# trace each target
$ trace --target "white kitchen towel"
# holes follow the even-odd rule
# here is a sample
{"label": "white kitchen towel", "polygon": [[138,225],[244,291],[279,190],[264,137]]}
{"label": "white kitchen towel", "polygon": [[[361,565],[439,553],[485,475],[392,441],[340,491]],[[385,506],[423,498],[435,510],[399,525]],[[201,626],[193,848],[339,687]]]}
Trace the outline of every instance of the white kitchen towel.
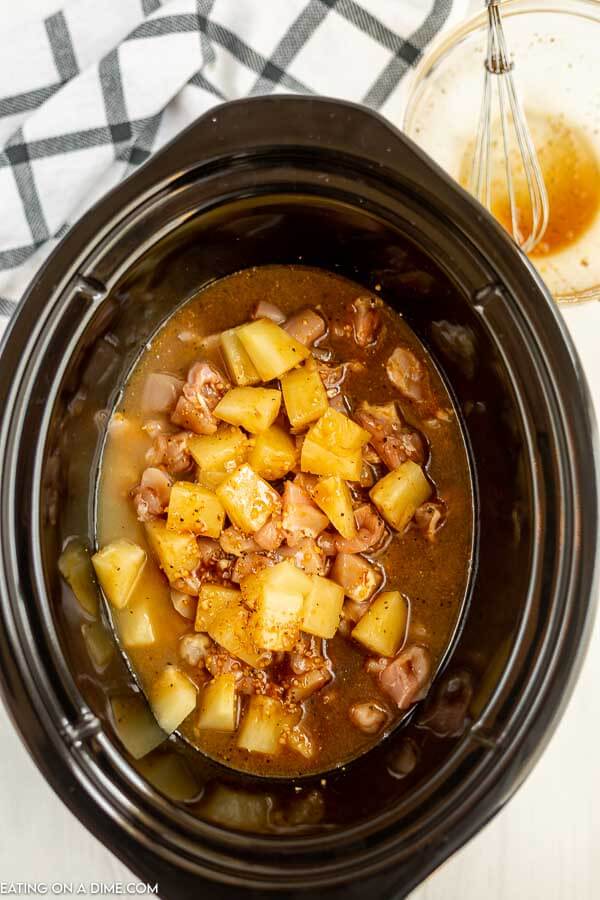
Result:
{"label": "white kitchen towel", "polygon": [[43,20],[2,31],[0,17],[0,328],[12,311],[33,276],[56,243],[90,205],[184,127],[215,104],[244,96],[277,92],[321,94],[362,102],[397,121],[400,111],[402,78],[439,30],[464,12],[465,0],[100,0],[74,0]]}

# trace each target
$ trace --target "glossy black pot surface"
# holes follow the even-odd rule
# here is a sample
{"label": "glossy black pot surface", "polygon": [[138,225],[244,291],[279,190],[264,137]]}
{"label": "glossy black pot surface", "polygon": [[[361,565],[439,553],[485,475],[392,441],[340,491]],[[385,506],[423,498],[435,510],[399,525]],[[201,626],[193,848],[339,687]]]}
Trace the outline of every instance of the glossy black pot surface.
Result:
{"label": "glossy black pot surface", "polygon": [[[487,214],[387,122],[363,108],[323,99],[271,96],[227,104],[206,115],[88,213],[56,250],[22,301],[5,337],[1,359],[0,486],[0,671],[4,698],[22,738],[45,777],[80,820],[145,881],[159,881],[161,897],[188,897],[203,887],[211,898],[254,896],[403,896],[488,821],[518,787],[548,740],[572,688],[589,634],[597,533],[596,439],[587,391],[577,358],[546,290],[528,262]],[[426,729],[417,714],[406,728],[348,767],[310,785],[257,781],[198,759],[187,759],[207,798],[222,790],[250,800],[263,813],[242,832],[217,812],[208,822],[205,805],[172,802],[152,787],[137,770],[116,737],[108,702],[114,693],[132,690],[126,666],[104,678],[85,661],[73,598],[57,576],[56,560],[64,539],[75,533],[94,541],[93,494],[106,417],[142,346],[177,305],[215,278],[262,263],[300,263],[337,271],[373,289],[401,312],[431,352],[462,410],[478,500],[478,544],[469,609],[446,669],[469,666],[478,683],[469,726],[458,736],[441,739]],[[389,769],[390,755],[410,735],[419,763],[404,779]],[[298,825],[297,797],[318,796],[319,815]]]}

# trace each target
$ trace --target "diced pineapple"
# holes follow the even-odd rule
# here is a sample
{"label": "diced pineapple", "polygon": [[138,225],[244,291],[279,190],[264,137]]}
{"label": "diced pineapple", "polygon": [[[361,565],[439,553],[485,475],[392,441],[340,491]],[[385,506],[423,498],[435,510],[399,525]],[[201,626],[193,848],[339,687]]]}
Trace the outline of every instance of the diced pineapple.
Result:
{"label": "diced pineapple", "polygon": [[188,446],[190,453],[199,467],[198,482],[201,486],[214,491],[225,477],[246,459],[248,448],[248,439],[239,428],[222,424],[214,435],[195,435],[189,439]]}
{"label": "diced pineapple", "polygon": [[237,426],[221,425],[213,435],[193,435],[188,442],[188,448],[193,458],[201,469],[216,470],[222,469],[226,472],[228,465],[232,471],[239,464],[240,456],[244,454],[247,444],[247,438]]}
{"label": "diced pineapple", "polygon": [[91,616],[96,616],[98,609],[98,590],[88,548],[80,539],[73,539],[68,542],[58,560],[58,569],[71,588],[82,610]]}
{"label": "diced pineapple", "polygon": [[309,575],[308,575],[288,560],[285,560],[267,570],[267,579],[270,587],[274,588],[279,591],[286,591],[291,594],[296,593],[306,595],[312,587],[312,582]]}
{"label": "diced pineapple", "polygon": [[333,637],[337,631],[339,625],[344,599],[344,589],[333,581],[318,575],[311,576],[312,587],[304,602],[302,630],[310,634],[329,639]]}
{"label": "diced pineapple", "polygon": [[156,637],[152,619],[153,605],[144,598],[130,603],[126,608],[117,612],[115,618],[118,634],[123,645],[126,649],[149,646],[155,643]]}
{"label": "diced pineapple", "polygon": [[290,650],[298,639],[303,615],[304,599],[312,589],[313,582],[309,576],[288,561],[284,561],[276,565],[247,576],[242,581],[240,585],[244,599],[254,610],[251,621],[256,645],[266,650]]}
{"label": "diced pineapple", "polygon": [[269,381],[279,377],[296,366],[310,355],[310,350],[289,335],[275,323],[267,319],[260,319],[244,325],[238,329],[237,334],[245,349],[263,381]]}
{"label": "diced pineapple", "polygon": [[275,589],[291,593],[301,593],[305,596],[309,593],[312,588],[312,582],[311,577],[302,570],[289,561],[285,560],[267,570],[268,573],[267,578],[269,586]]}
{"label": "diced pineapple", "polygon": [[347,416],[328,406],[327,410],[309,431],[309,435],[314,441],[336,453],[343,454],[362,450],[370,438],[370,434]]}
{"label": "diced pineapple", "polygon": [[125,748],[135,759],[139,759],[149,753],[166,740],[166,735],[160,727],[151,712],[144,698],[138,695],[130,695],[121,697],[115,697],[110,701],[115,729],[118,736]]}
{"label": "diced pineapple", "polygon": [[146,562],[146,552],[132,541],[125,539],[118,539],[108,544],[93,556],[92,561],[99,582],[107,598],[113,607],[120,609],[126,605],[133,591]]}
{"label": "diced pineapple", "polygon": [[251,666],[258,668],[264,667],[269,661],[268,655],[258,650],[253,640],[249,623],[250,617],[249,611],[242,604],[228,603],[216,616],[207,629],[209,636],[229,653]]}
{"label": "diced pineapple", "polygon": [[198,795],[200,786],[181,755],[169,752],[163,752],[153,755],[139,763],[137,767],[139,772],[159,791],[173,801],[182,802],[192,799]]}
{"label": "diced pineapple", "polygon": [[163,520],[156,519],[146,523],[146,533],[152,550],[169,581],[174,584],[178,579],[187,577],[196,569],[200,562],[200,553],[195,535],[179,533],[169,530]]}
{"label": "diced pineapple", "polygon": [[352,631],[352,637],[359,642],[369,650],[378,655],[388,657],[394,656],[404,641],[406,630],[408,614],[407,602],[399,591],[387,591],[381,593],[373,602],[367,611]]}
{"label": "diced pineapple", "polygon": [[100,622],[95,622],[82,625],[81,630],[88,654],[95,668],[100,671],[104,670],[114,655],[114,642],[102,623]]}
{"label": "diced pineapple", "polygon": [[188,532],[213,538],[218,538],[223,528],[225,516],[225,511],[218,497],[212,492],[194,483],[179,481],[172,486],[169,503],[167,521],[167,528],[174,531],[183,532]]}
{"label": "diced pineapple", "polygon": [[267,429],[277,417],[281,403],[281,394],[279,390],[260,387],[235,387],[227,392],[214,410],[214,414],[217,418],[236,426],[240,426],[252,433],[259,433]]}
{"label": "diced pineapple", "polygon": [[265,480],[258,476],[248,464],[243,464],[227,477],[217,489],[216,493],[233,524],[246,533],[253,533],[259,530],[266,522],[274,511],[280,504],[280,498],[276,491]]}
{"label": "diced pineapple", "polygon": [[260,376],[238,337],[236,328],[224,331],[221,335],[221,348],[226,362],[227,368],[235,384],[241,386],[253,385],[261,381]]}
{"label": "diced pineapple", "polygon": [[338,476],[321,477],[311,493],[314,500],[327,516],[334,527],[345,539],[353,539],[356,535],[356,525],[350,491],[345,481]]}
{"label": "diced pineapple", "polygon": [[202,487],[212,492],[216,492],[217,487],[221,484],[228,473],[221,470],[213,470],[215,471],[198,469],[197,474],[197,483]]}
{"label": "diced pineapple", "polygon": [[292,562],[285,560],[283,562],[247,576],[243,578],[240,584],[242,595],[248,605],[255,607],[265,587],[269,587],[280,592],[291,594],[301,594],[306,597],[311,590],[313,583],[310,576],[295,566]]}
{"label": "diced pineapple", "polygon": [[349,481],[359,481],[362,468],[362,455],[360,451],[339,455],[325,448],[308,437],[303,441],[301,453],[301,471],[309,473],[328,476],[335,475]]}
{"label": "diced pineapple", "polygon": [[278,753],[282,746],[285,731],[293,726],[297,718],[290,714],[279,700],[261,695],[253,695],[250,699],[247,710],[238,733],[237,746],[249,751],[273,756]]}
{"label": "diced pineapple", "polygon": [[316,361],[312,357],[307,360],[305,364],[281,376],[281,385],[286,411],[291,424],[296,429],[300,429],[320,418],[327,410],[329,406],[327,394],[317,368]]}
{"label": "diced pineapple", "polygon": [[193,682],[182,672],[174,666],[169,664],[155,680],[152,685],[149,694],[149,701],[154,715],[162,730],[168,734],[172,733],[196,707],[197,699],[197,689]]}
{"label": "diced pineapple", "polygon": [[243,598],[245,602],[251,609],[255,609],[258,600],[264,587],[264,577],[270,567],[266,567],[258,572],[251,573],[243,577],[240,583],[240,587]]}
{"label": "diced pineapple", "polygon": [[271,427],[257,436],[248,458],[249,463],[257,474],[268,480],[276,480],[281,478],[295,467],[297,456],[295,441],[281,428],[273,424]]}
{"label": "diced pineapple", "polygon": [[412,461],[408,460],[378,481],[370,492],[370,497],[378,510],[388,523],[398,531],[402,531],[412,518],[418,507],[430,498],[432,492],[432,488],[421,467]]}
{"label": "diced pineapple", "polygon": [[382,584],[382,576],[379,570],[370,563],[363,557],[357,554],[338,553],[330,572],[330,578],[343,587],[346,596],[359,603],[368,600]]}
{"label": "diced pineapple", "polygon": [[346,480],[359,480],[362,467],[362,448],[369,441],[370,434],[343,414],[329,407],[319,420],[311,426],[302,445],[301,458],[301,467],[303,471],[326,476],[337,475]]}
{"label": "diced pineapple", "polygon": [[303,619],[304,595],[300,593],[290,593],[282,591],[267,585],[262,591],[251,619],[255,643],[259,647],[266,650],[279,651],[291,651],[298,640]]}
{"label": "diced pineapple", "polygon": [[217,584],[205,583],[200,587],[194,629],[199,632],[206,632],[213,621],[228,605],[233,604],[239,605],[242,599],[240,591],[236,589]]}
{"label": "diced pineapple", "polygon": [[197,726],[198,730],[212,730],[224,732],[232,732],[236,730],[238,717],[238,700],[236,692],[236,682],[234,674],[223,674],[216,677],[203,688],[200,697],[200,705]]}
{"label": "diced pineapple", "polygon": [[208,788],[207,793],[203,794],[200,809],[202,817],[229,829],[234,829],[256,833],[268,830],[272,804],[272,796],[263,790],[253,793],[226,785],[219,782],[213,782],[213,786]]}

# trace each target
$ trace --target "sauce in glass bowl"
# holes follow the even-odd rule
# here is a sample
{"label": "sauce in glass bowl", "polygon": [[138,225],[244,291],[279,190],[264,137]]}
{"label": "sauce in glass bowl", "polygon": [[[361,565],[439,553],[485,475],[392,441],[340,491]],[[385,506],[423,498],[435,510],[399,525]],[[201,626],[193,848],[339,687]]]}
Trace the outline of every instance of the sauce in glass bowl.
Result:
{"label": "sauce in glass bowl", "polygon": [[[597,51],[600,40],[600,6],[591,0],[566,0],[549,4],[532,0],[505,0],[502,5],[504,29],[514,65],[513,74],[546,180],[550,204],[550,224],[545,236],[529,257],[557,301],[564,302],[600,299],[600,256],[597,251],[600,240],[600,57]],[[402,125],[407,133],[463,186],[467,186],[473,142],[477,131],[484,76],[487,16],[480,13],[434,41],[410,77],[411,83]],[[505,227],[509,224],[504,167],[497,144],[493,178],[496,197],[491,206],[494,214]],[[523,185],[516,184],[524,220],[529,214],[528,201],[524,199]],[[492,141],[498,140],[498,127],[493,116]]]}
{"label": "sauce in glass bowl", "polygon": [[[535,146],[549,200],[549,221],[542,238],[529,254],[531,260],[541,263],[541,257],[550,257],[582,241],[595,222],[600,210],[600,163],[592,144],[584,132],[562,116],[546,116],[526,111],[526,117],[531,136]],[[492,213],[508,232],[512,232],[511,211],[506,178],[502,173],[504,154],[500,127],[498,122],[492,127],[491,150],[491,168],[493,175],[491,186]],[[517,150],[511,147],[510,160],[515,179],[513,183],[519,228],[524,235],[531,232],[531,215],[529,195],[522,165],[519,169]],[[459,183],[468,189],[473,157],[473,144],[466,148],[460,167]],[[581,266],[589,265],[589,261],[582,257]]]}

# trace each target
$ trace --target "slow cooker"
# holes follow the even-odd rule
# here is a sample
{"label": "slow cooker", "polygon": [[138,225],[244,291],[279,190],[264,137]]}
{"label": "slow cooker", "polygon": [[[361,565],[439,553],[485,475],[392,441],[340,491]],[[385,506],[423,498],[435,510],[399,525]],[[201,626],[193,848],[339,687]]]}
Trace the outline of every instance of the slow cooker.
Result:
{"label": "slow cooker", "polygon": [[[295,897],[402,897],[482,827],[516,791],[547,743],[573,687],[590,632],[597,540],[597,441],[587,388],[575,352],[547,291],[526,258],[484,210],[384,119],[361,107],[325,99],[273,95],[230,103],[214,108],[96,205],[73,227],[31,284],[6,332],[1,353],[0,410],[0,679],[3,697],[24,743],[48,782],[84,825],[144,881],[159,884],[160,897]],[[59,578],[56,560],[67,537],[81,534],[94,544],[94,494],[107,417],[144,343],[176,307],[213,279],[265,262],[319,266],[374,288],[402,314],[432,354],[461,411],[476,491],[476,552],[471,586],[460,628],[445,663],[446,672],[478,659],[480,676],[468,726],[458,737],[436,737],[424,728],[418,711],[404,727],[362,758],[306,785],[251,777],[198,760],[202,793],[223,789],[256,798],[268,809],[287,809],[299,792],[318,791],[324,814],[307,827],[238,827],[201,816],[202,806],[170,800],[146,780],[122,747],[109,711],[111,695],[136,690],[125,664],[118,682],[105,683],[84,658],[69,591]],[[408,734],[419,752],[419,765],[402,779],[388,769],[388,754]]]}

